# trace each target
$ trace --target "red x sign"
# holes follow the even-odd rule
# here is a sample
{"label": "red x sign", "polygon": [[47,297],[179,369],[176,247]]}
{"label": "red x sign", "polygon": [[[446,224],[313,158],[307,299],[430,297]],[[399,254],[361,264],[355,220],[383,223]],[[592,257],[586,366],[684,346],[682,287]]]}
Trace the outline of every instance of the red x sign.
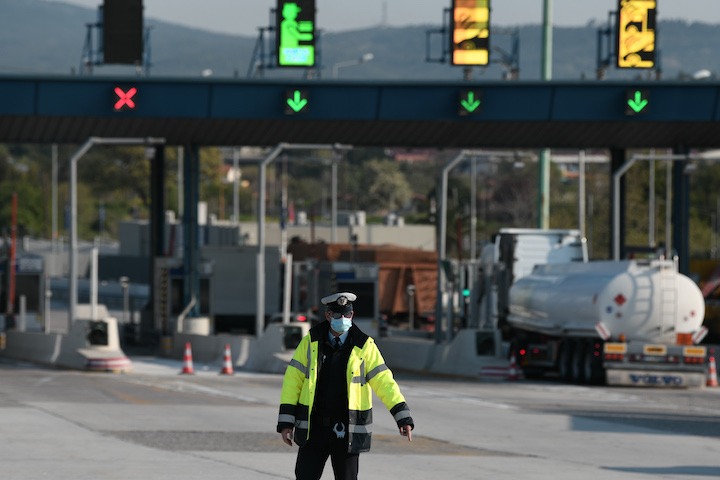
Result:
{"label": "red x sign", "polygon": [[115,111],[120,110],[124,107],[127,106],[128,109],[134,109],[136,105],[134,100],[131,100],[137,92],[137,88],[133,87],[126,92],[119,87],[115,87],[114,91],[118,98],[114,106]]}

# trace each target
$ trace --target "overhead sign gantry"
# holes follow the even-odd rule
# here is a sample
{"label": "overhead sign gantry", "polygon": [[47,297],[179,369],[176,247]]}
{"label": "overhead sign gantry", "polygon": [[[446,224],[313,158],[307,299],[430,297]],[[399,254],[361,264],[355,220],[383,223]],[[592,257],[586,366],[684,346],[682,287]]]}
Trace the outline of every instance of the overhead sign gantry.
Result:
{"label": "overhead sign gantry", "polygon": [[61,143],[82,143],[89,137],[161,137],[171,144],[224,145],[273,145],[284,142],[381,146],[485,148],[657,148],[665,147],[716,148],[720,145],[720,82],[656,82],[650,81],[604,82],[380,82],[189,80],[137,78],[112,79],[87,77],[0,77],[0,142]]}

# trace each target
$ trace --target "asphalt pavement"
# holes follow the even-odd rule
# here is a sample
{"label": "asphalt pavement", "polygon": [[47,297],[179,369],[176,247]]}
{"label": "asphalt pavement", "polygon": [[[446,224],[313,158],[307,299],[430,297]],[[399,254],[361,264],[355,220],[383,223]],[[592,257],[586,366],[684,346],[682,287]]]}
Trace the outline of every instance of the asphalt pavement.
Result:
{"label": "asphalt pavement", "polygon": [[[654,478],[685,480],[720,478],[720,389],[662,391],[562,385],[551,382],[483,382],[397,374],[417,425],[412,444],[399,435],[391,416],[375,398],[373,449],[360,458],[360,478],[377,480],[462,478],[467,479],[638,480]],[[282,375],[239,372],[221,376],[218,365],[194,364],[194,375],[182,375],[182,361],[134,356],[134,371],[125,375],[56,370],[0,359],[0,476],[14,480],[169,479],[240,480],[292,479],[297,447],[284,446],[275,430]],[[322,480],[334,478],[328,464]]]}

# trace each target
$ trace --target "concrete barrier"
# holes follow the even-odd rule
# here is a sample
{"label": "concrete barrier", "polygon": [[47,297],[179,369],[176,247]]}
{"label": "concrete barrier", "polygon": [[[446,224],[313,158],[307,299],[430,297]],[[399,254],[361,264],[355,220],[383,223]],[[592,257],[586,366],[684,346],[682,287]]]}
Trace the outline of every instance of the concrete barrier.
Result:
{"label": "concrete barrier", "polygon": [[481,375],[481,370],[489,366],[507,366],[508,362],[506,358],[499,358],[493,355],[479,355],[477,352],[477,330],[466,329],[458,331],[451,343],[436,345],[430,371],[436,373],[473,377],[477,377]]}
{"label": "concrete barrier", "polygon": [[6,331],[6,345],[1,354],[9,358],[65,368],[81,370],[106,371],[121,373],[130,371],[132,364],[120,347],[117,320],[109,316],[104,306],[97,306],[95,311],[97,320],[90,319],[90,305],[78,305],[77,312],[78,319],[73,322],[69,332],[63,334],[57,333],[31,332],[16,330]]}
{"label": "concrete barrier", "polygon": [[[294,345],[288,346],[288,342],[296,342],[309,331],[309,325],[304,323],[287,324],[271,323],[261,337],[224,334],[206,335],[187,333],[175,333],[167,347],[171,358],[183,359],[186,343],[190,343],[194,364],[201,368],[213,368],[219,371],[223,367],[226,344],[230,346],[233,370],[268,373],[283,373],[294,352]],[[76,320],[67,334],[49,334],[38,332],[7,331],[6,349],[1,354],[11,358],[72,369],[123,372],[130,371],[132,365],[120,348],[118,337],[117,320],[107,316],[108,345],[90,345],[87,339],[91,320]],[[436,344],[433,339],[398,335],[375,339],[388,366],[393,369],[425,373],[481,378],[483,369],[502,369],[508,367],[507,359],[477,353],[476,338],[477,330],[460,330],[450,344]]]}
{"label": "concrete barrier", "polygon": [[436,344],[434,339],[396,334],[376,339],[377,343],[386,362],[391,369],[397,369],[434,374],[452,375],[466,377],[479,378],[483,376],[481,372],[489,367],[494,368],[507,368],[508,360],[494,355],[478,355],[477,350],[476,340],[477,331],[470,329],[458,331],[450,344]]}
{"label": "concrete barrier", "polygon": [[46,334],[39,332],[22,332],[14,330],[10,330],[6,332],[6,345],[1,355],[11,358],[40,364],[55,365],[62,346],[63,335],[59,334]]}
{"label": "concrete barrier", "polygon": [[433,341],[428,339],[398,336],[387,337],[375,338],[376,342],[387,365],[394,370],[403,370],[419,372],[429,372],[434,358],[435,345]]}

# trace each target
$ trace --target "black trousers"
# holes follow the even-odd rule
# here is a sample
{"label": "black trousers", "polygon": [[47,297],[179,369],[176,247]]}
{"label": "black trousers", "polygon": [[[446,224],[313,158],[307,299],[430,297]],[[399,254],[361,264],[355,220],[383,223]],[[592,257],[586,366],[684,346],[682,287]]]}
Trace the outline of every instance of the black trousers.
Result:
{"label": "black trousers", "polygon": [[311,438],[304,446],[299,448],[295,470],[296,480],[320,480],[328,458],[330,456],[335,480],[357,480],[359,468],[358,462],[359,454],[351,454],[347,452],[347,437],[339,439],[330,426],[321,426],[316,423],[311,434]]}

